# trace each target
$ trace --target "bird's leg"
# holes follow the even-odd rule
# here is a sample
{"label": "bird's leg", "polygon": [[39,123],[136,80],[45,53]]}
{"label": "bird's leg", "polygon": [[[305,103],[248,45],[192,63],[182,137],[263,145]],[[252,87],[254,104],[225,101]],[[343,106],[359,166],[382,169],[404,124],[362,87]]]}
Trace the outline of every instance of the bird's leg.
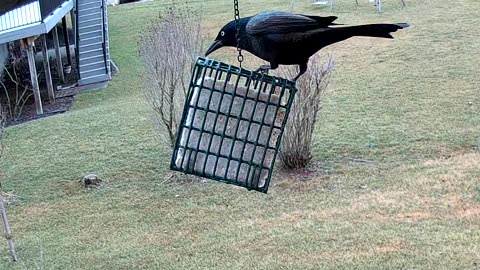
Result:
{"label": "bird's leg", "polygon": [[293,79],[291,80],[296,82],[300,76],[302,76],[307,70],[308,66],[308,62],[304,62],[306,63],[299,64],[299,66],[300,70],[298,75]]}
{"label": "bird's leg", "polygon": [[268,74],[269,70],[273,70],[277,69],[279,65],[275,63],[270,63],[270,65],[262,65],[254,72],[260,72],[264,74]]}
{"label": "bird's leg", "polygon": [[255,72],[259,72],[263,74],[268,74],[268,72],[271,68],[271,65],[262,65],[256,70],[255,71]]}

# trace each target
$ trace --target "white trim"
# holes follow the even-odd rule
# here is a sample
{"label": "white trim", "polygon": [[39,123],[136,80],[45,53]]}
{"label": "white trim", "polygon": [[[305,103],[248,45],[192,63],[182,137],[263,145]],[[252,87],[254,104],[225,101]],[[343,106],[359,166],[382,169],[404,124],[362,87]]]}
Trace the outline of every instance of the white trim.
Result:
{"label": "white trim", "polygon": [[73,9],[75,0],[68,0],[55,10],[53,14],[44,19],[44,22],[39,22],[21,26],[4,31],[0,31],[0,44],[17,40],[24,38],[35,36],[48,33],[55,25]]}
{"label": "white trim", "polygon": [[9,11],[4,14],[0,16],[0,32],[19,27],[25,26],[30,24],[37,23],[41,22],[41,17],[40,6],[38,0],[37,1],[21,6]]}
{"label": "white trim", "polygon": [[47,17],[44,21],[46,32],[44,33],[48,33],[55,25],[73,9],[75,0],[70,0],[67,2],[63,3],[61,7],[57,8],[53,14]]}

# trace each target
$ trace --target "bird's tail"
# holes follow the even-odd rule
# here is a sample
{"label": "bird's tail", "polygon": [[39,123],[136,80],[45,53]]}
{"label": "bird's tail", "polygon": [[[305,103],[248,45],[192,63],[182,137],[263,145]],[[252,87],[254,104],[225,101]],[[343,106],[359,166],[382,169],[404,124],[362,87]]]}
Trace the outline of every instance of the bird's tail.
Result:
{"label": "bird's tail", "polygon": [[352,36],[365,36],[370,37],[389,38],[393,38],[390,33],[395,32],[398,30],[403,29],[410,26],[406,23],[400,23],[396,24],[374,24],[344,27],[349,30],[349,31]]}

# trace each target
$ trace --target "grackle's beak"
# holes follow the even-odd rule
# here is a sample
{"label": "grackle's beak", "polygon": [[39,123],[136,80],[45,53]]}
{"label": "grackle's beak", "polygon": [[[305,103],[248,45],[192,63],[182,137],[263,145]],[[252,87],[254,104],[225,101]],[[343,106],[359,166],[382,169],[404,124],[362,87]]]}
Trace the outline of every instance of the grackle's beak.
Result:
{"label": "grackle's beak", "polygon": [[218,40],[215,40],[212,44],[208,49],[206,53],[205,52],[205,56],[207,56],[215,51],[220,48],[224,46],[223,45],[222,41]]}

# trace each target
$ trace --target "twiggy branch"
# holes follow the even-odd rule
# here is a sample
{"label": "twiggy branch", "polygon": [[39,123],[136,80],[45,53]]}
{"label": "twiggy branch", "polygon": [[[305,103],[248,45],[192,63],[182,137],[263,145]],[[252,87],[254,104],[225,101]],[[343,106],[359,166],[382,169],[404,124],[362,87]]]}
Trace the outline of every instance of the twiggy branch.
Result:
{"label": "twiggy branch", "polygon": [[153,112],[153,119],[163,140],[173,147],[176,137],[179,121],[189,86],[190,72],[196,56],[200,54],[202,46],[201,25],[200,17],[198,12],[193,12],[185,7],[174,6],[169,9],[160,13],[159,19],[148,26],[139,43],[139,52],[144,64],[146,76],[144,95]]}
{"label": "twiggy branch", "polygon": [[[306,167],[312,159],[312,145],[313,133],[318,119],[322,104],[334,65],[334,61],[329,57],[323,65],[318,55],[310,58],[310,66],[306,73],[297,82],[298,92],[291,110],[289,120],[286,127],[279,154],[279,158],[284,168],[291,169],[298,169]],[[296,76],[297,70],[290,68],[282,68],[280,71],[281,76],[290,78]]]}
{"label": "twiggy branch", "polygon": [[[0,209],[2,220],[4,227],[5,239],[6,237],[9,247],[10,253],[12,257],[13,261],[17,261],[18,259],[15,251],[15,247],[13,237],[10,228],[5,207],[3,193],[2,184],[0,180]],[[2,106],[0,106],[0,158],[2,157],[4,148],[5,129],[5,113]]]}

